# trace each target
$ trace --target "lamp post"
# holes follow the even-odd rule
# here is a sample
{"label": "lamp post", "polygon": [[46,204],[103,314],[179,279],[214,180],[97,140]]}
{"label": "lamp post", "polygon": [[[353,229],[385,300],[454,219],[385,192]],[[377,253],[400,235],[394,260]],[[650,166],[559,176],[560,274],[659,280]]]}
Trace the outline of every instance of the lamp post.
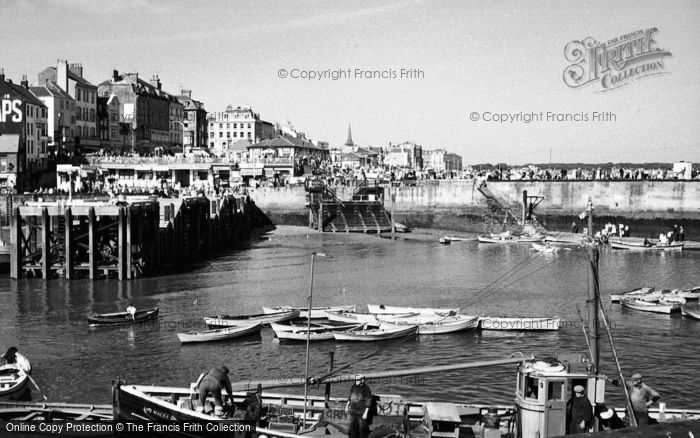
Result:
{"label": "lamp post", "polygon": [[309,354],[310,342],[310,330],[312,306],[313,277],[314,269],[314,260],[315,256],[325,257],[325,253],[319,253],[313,252],[311,255],[311,266],[310,285],[308,302],[309,304],[307,315],[307,330],[306,353],[305,371],[304,390],[303,428],[305,428],[306,424],[307,405],[308,385]]}

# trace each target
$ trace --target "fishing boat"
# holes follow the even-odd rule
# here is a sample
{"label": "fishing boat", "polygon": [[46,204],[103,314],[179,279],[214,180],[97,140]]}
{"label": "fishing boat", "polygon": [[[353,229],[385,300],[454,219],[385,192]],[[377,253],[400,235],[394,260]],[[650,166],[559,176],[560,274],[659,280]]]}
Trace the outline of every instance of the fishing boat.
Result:
{"label": "fishing boat", "polygon": [[30,380],[29,374],[23,369],[15,364],[6,364],[1,366],[0,367],[0,397],[11,397],[15,395],[22,394],[28,387]]}
{"label": "fishing boat", "polygon": [[[440,317],[435,320],[418,324],[418,335],[428,335],[443,334],[475,329],[479,326],[480,318],[479,316],[473,316],[463,315],[459,315]],[[393,325],[410,325],[410,323],[395,320],[390,323]]]}
{"label": "fishing boat", "polygon": [[533,250],[537,250],[538,252],[545,253],[554,253],[558,252],[559,248],[560,247],[552,246],[547,244],[543,245],[536,243],[532,243]]}
{"label": "fishing boat", "polygon": [[181,343],[194,343],[203,342],[222,341],[241,337],[256,333],[259,333],[262,328],[262,324],[258,322],[249,325],[235,326],[224,328],[201,331],[192,331],[184,333],[176,333]]}
{"label": "fishing boat", "polygon": [[[311,311],[311,319],[321,319],[326,318],[326,311],[347,312],[356,312],[358,306],[354,305],[342,305],[338,306],[318,307],[313,307]],[[273,314],[293,310],[299,310],[299,317],[304,319],[308,317],[308,307],[277,306],[278,307],[263,307],[263,312],[266,314]]]}
{"label": "fishing boat", "polygon": [[669,244],[653,243],[646,245],[634,242],[626,242],[615,240],[610,241],[611,248],[618,249],[636,251],[681,251],[684,245],[683,242],[673,242]]}
{"label": "fishing boat", "polygon": [[483,330],[500,330],[523,331],[544,331],[559,330],[561,323],[561,318],[556,316],[554,317],[529,317],[485,316],[481,315],[479,328]]}
{"label": "fishing boat", "polygon": [[336,341],[349,341],[364,342],[381,341],[407,337],[417,334],[418,326],[414,325],[407,326],[384,323],[378,328],[370,328],[364,327],[356,329],[344,331],[334,331],[333,335]]}
{"label": "fishing boat", "polygon": [[637,298],[640,296],[646,295],[655,291],[655,286],[649,286],[647,287],[642,287],[634,289],[630,291],[619,294],[610,294],[611,302],[614,303],[619,303],[623,297],[632,297]]}
{"label": "fishing boat", "polygon": [[459,313],[460,308],[441,308],[419,307],[411,307],[395,306],[380,304],[367,304],[369,314],[370,313],[383,314],[409,314],[432,315],[446,315]]}
{"label": "fishing boat", "polygon": [[[7,433],[12,425],[26,425],[25,429],[32,429],[24,431],[14,429],[8,436],[51,436],[72,437],[113,437],[113,407],[109,405],[98,405],[42,402],[0,401],[0,430]],[[67,429],[67,423],[76,423],[82,426],[84,430]],[[59,434],[56,428],[60,426],[63,426]]]}
{"label": "fishing boat", "polygon": [[669,314],[676,310],[680,310],[680,305],[676,304],[663,304],[641,300],[636,298],[626,297],[620,301],[623,307],[635,310],[657,313]]}
{"label": "fishing boat", "polygon": [[115,326],[138,323],[157,318],[159,311],[159,307],[149,309],[137,310],[133,316],[127,312],[121,312],[98,314],[88,315],[87,320],[90,327]]}
{"label": "fishing boat", "polygon": [[228,315],[221,315],[214,317],[208,317],[204,318],[205,323],[210,329],[249,325],[255,323],[259,323],[264,325],[268,325],[273,322],[278,322],[289,321],[298,318],[300,314],[300,312],[297,308],[293,310],[290,310],[267,314],[268,313],[245,315],[232,316]]}
{"label": "fishing boat", "polygon": [[681,311],[683,316],[687,316],[692,318],[695,319],[699,319],[700,321],[700,309],[698,305],[693,306],[685,305],[681,305]]}

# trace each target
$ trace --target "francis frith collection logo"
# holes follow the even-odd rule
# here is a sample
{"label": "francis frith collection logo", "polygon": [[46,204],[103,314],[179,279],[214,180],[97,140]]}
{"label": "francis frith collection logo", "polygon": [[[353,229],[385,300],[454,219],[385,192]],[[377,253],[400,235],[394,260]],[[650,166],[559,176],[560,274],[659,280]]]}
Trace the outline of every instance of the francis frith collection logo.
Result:
{"label": "francis frith collection logo", "polygon": [[591,37],[568,43],[565,48],[565,56],[567,61],[571,63],[564,71],[563,78],[566,85],[572,88],[578,88],[590,85],[595,85],[598,92],[610,91],[628,85],[635,80],[654,75],[667,73],[664,57],[672,54],[659,47],[655,39],[658,28],[640,29],[603,42],[598,41]]}

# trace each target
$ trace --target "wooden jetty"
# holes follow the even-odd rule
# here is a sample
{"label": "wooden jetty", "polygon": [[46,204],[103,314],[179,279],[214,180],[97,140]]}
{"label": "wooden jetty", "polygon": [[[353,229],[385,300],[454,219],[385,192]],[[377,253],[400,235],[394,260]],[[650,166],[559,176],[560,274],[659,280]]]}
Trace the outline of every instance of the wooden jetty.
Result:
{"label": "wooden jetty", "polygon": [[98,278],[116,277],[120,280],[132,279],[146,274],[184,265],[204,258],[217,251],[232,247],[265,217],[247,196],[237,195],[209,198],[200,195],[196,197],[172,198],[158,198],[154,196],[121,196],[118,202],[106,200],[61,199],[46,201],[27,201],[18,196],[13,205],[10,223],[10,277],[16,279],[30,277],[48,279],[58,277],[70,279],[79,277]]}

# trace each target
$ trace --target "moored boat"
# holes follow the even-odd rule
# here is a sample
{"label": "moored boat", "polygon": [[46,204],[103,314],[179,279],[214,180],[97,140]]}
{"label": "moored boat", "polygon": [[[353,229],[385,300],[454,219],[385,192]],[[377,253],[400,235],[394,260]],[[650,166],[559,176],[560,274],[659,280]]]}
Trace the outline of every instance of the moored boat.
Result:
{"label": "moored boat", "polygon": [[338,341],[353,341],[364,342],[388,340],[407,337],[417,334],[418,326],[414,325],[407,326],[384,323],[378,328],[367,328],[367,327],[344,331],[337,331],[333,332],[334,338]]}
{"label": "moored boat", "polygon": [[484,330],[503,330],[526,331],[543,331],[558,330],[561,325],[561,317],[511,317],[489,316],[481,316],[479,327]]}
{"label": "moored boat", "polygon": [[696,319],[700,320],[700,307],[697,305],[692,306],[684,304],[680,306],[681,310],[683,316],[687,316]]}
{"label": "moored boat", "polygon": [[[42,402],[0,401],[0,429],[4,432],[12,431],[9,436],[22,436],[26,435],[33,436],[89,437],[113,437],[113,407],[109,405],[98,405]],[[27,431],[17,430],[21,428],[7,428],[18,424],[26,425]],[[68,429],[65,423],[77,423],[82,427]],[[45,425],[58,426],[65,426],[58,434],[56,427],[40,427]]]}
{"label": "moored boat", "polygon": [[159,315],[159,307],[149,309],[137,310],[133,316],[127,312],[119,312],[88,315],[87,320],[90,327],[103,327],[125,325],[138,323],[154,319]]}
{"label": "moored boat", "polygon": [[228,340],[241,337],[260,332],[262,324],[258,322],[249,325],[235,326],[224,328],[201,331],[193,331],[182,333],[176,333],[181,343],[187,343],[208,342]]}
{"label": "moored boat", "polygon": [[259,323],[265,325],[275,322],[289,321],[298,318],[300,314],[300,310],[296,309],[294,310],[290,310],[268,314],[264,313],[260,314],[242,315],[233,316],[229,315],[221,315],[214,317],[205,317],[204,320],[206,325],[211,329],[245,325],[249,325],[253,323]]}
{"label": "moored boat", "polygon": [[316,341],[333,340],[335,339],[333,333],[336,331],[341,331],[357,329],[366,325],[364,324],[344,324],[331,328],[313,327],[309,330],[306,329],[290,331],[285,330],[279,331],[275,330],[276,337],[281,340],[306,341]]}
{"label": "moored boat", "polygon": [[559,248],[560,247],[552,246],[547,244],[543,245],[536,243],[533,242],[532,245],[533,249],[543,253],[554,253],[558,252]]}
{"label": "moored boat", "polygon": [[378,326],[380,322],[396,318],[415,317],[421,315],[415,312],[393,313],[384,314],[372,313],[342,312],[327,311],[326,314],[328,319],[333,322],[354,323],[363,323]]}
{"label": "moored boat", "polygon": [[[475,329],[479,326],[480,318],[479,316],[458,315],[442,317],[435,320],[418,324],[418,335],[428,335],[452,333],[462,331]],[[410,325],[407,323],[402,323],[395,319],[392,323],[394,325]]]}
{"label": "moored boat", "polygon": [[617,249],[637,251],[681,251],[683,248],[683,242],[675,242],[668,244],[661,244],[659,243],[646,245],[637,243],[630,242],[616,241],[614,240],[609,242],[612,249]]}
{"label": "moored boat", "polygon": [[675,289],[670,292],[676,294],[681,296],[687,300],[700,300],[700,286],[689,289]]}
{"label": "moored boat", "polygon": [[[313,307],[311,310],[311,319],[319,319],[326,318],[326,311],[335,311],[356,312],[358,306],[354,305],[339,305],[341,306]],[[266,314],[273,314],[293,310],[299,310],[299,318],[308,318],[309,309],[306,307],[278,306],[276,307],[263,307],[263,312]]]}
{"label": "moored boat", "polygon": [[7,364],[0,366],[0,397],[12,397],[23,393],[27,390],[30,379],[29,374],[23,369],[15,364]]}
{"label": "moored boat", "polygon": [[655,291],[655,286],[650,286],[646,287],[642,287],[634,289],[630,291],[619,294],[610,294],[611,302],[614,303],[619,303],[622,298],[627,297],[637,297],[641,295],[645,295]]}
{"label": "moored boat", "polygon": [[433,315],[446,315],[459,313],[460,308],[442,308],[420,307],[413,307],[395,306],[380,304],[367,304],[369,314],[370,313],[383,314],[408,314]]}
{"label": "moored boat", "polygon": [[635,310],[657,313],[669,314],[676,310],[680,310],[680,305],[674,304],[663,304],[641,300],[636,298],[626,297],[620,300],[621,305],[624,307]]}

